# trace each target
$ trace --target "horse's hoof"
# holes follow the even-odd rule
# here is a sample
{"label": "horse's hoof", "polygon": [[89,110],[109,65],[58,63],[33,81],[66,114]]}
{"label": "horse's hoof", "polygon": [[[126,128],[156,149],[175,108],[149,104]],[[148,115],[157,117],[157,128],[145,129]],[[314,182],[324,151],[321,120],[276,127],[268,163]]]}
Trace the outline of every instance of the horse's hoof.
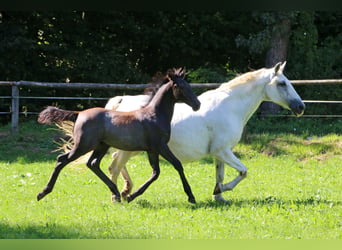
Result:
{"label": "horse's hoof", "polygon": [[215,194],[214,199],[215,201],[223,204],[230,204],[231,202],[227,200],[222,197],[221,193],[216,195]]}
{"label": "horse's hoof", "polygon": [[214,190],[213,194],[216,195],[221,193],[220,183],[217,183],[214,189]]}
{"label": "horse's hoof", "polygon": [[127,196],[128,197],[130,192],[127,190],[126,191],[122,191],[121,194],[121,198],[122,196],[123,200],[127,200]]}

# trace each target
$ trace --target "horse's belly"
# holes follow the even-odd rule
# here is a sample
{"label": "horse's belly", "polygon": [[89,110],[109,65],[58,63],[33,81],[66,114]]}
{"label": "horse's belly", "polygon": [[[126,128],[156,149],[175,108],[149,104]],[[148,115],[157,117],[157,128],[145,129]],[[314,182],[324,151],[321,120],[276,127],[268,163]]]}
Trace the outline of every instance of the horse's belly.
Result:
{"label": "horse's belly", "polygon": [[136,129],[134,129],[130,126],[112,126],[112,125],[107,127],[103,137],[102,141],[108,145],[117,149],[128,151],[143,151],[147,150],[148,146],[146,141],[144,137],[143,130],[142,126],[136,126]]}
{"label": "horse's belly", "polygon": [[143,151],[147,150],[147,145],[146,145],[144,140],[136,140],[132,139],[132,136],[122,136],[122,135],[118,137],[113,137],[109,139],[104,139],[103,142],[112,147],[118,149],[128,151]]}
{"label": "horse's belly", "polygon": [[181,128],[177,123],[177,126],[171,129],[171,136],[168,145],[170,149],[181,162],[189,162],[193,161],[198,160],[208,155],[209,146],[209,142],[208,137],[209,139],[208,131],[205,129],[200,129],[200,126],[197,126],[195,133],[192,133],[191,130],[184,131],[182,130],[186,128]]}
{"label": "horse's belly", "polygon": [[196,149],[191,148],[193,149],[185,151],[184,150],[183,152],[179,146],[174,146],[171,144],[169,146],[171,150],[178,159],[183,163],[185,163],[195,161],[203,158],[208,155],[206,152]]}

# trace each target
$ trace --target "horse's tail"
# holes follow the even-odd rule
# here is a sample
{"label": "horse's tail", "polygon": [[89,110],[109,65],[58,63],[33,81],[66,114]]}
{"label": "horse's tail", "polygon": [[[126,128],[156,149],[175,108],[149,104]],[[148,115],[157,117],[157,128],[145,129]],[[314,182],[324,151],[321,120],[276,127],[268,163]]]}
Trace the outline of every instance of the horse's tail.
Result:
{"label": "horse's tail", "polygon": [[70,121],[75,122],[79,113],[80,112],[75,111],[71,111],[59,109],[55,107],[49,106],[41,112],[40,113],[38,117],[38,122],[42,124],[49,124],[56,123],[60,123],[63,121]]}

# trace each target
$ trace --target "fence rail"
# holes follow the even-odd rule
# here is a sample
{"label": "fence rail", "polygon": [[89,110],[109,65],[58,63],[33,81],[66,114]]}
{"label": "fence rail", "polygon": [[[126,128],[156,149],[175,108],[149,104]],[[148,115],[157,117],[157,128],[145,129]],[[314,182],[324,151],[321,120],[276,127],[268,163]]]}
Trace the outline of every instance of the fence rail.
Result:
{"label": "fence rail", "polygon": [[[11,108],[10,112],[0,112],[0,115],[7,114],[11,114],[11,126],[14,133],[18,132],[19,126],[19,114],[37,114],[34,112],[19,112],[19,99],[33,99],[68,100],[106,100],[110,98],[80,97],[48,97],[20,96],[19,91],[19,87],[23,86],[30,87],[59,88],[81,88],[85,89],[89,88],[100,89],[124,89],[129,90],[144,89],[150,86],[150,84],[130,84],[108,83],[61,83],[45,82],[23,81],[0,81],[0,87],[4,87],[6,86],[12,88],[12,96],[0,96],[0,99],[11,99]],[[326,79],[322,80],[293,80],[290,82],[294,85],[307,85],[338,84],[342,84],[342,79]],[[191,83],[192,88],[215,88],[221,85],[223,83]],[[303,102],[308,103],[330,103],[341,104],[342,101],[313,100],[312,100],[303,100]],[[341,117],[341,115],[331,116],[332,117]],[[310,117],[316,117],[318,116],[312,115]]]}

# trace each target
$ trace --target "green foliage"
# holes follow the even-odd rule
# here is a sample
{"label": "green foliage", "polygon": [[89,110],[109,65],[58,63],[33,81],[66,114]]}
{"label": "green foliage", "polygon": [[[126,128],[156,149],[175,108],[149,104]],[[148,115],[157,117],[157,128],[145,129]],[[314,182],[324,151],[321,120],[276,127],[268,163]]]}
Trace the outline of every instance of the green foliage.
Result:
{"label": "green foliage", "polygon": [[230,69],[228,64],[224,67],[213,67],[215,66],[209,67],[211,66],[205,67],[200,67],[196,69],[190,71],[187,75],[187,80],[192,83],[221,83],[226,82],[230,80],[235,77],[236,77],[237,73],[233,70]]}
{"label": "green foliage", "polygon": [[[303,12],[298,15],[297,21],[293,26],[292,38],[289,49],[289,61],[287,69],[287,75],[292,79],[337,79],[341,78],[342,72],[342,49],[340,45],[342,41],[341,24],[335,20],[341,20],[342,16],[340,12]],[[342,90],[338,85],[318,85],[314,86],[308,86],[296,87],[303,99],[316,100],[341,100]],[[333,105],[321,105],[309,104],[308,107],[312,108],[311,114],[341,114],[341,104]],[[336,23],[334,26],[332,23]]]}
{"label": "green foliage", "polygon": [[[22,80],[52,82],[71,82],[147,83],[157,71],[165,72],[168,68],[184,66],[191,71],[189,78],[193,81],[224,81],[231,78],[235,72],[245,72],[265,66],[265,54],[270,45],[270,35],[277,29],[279,21],[290,18],[292,25],[286,74],[292,79],[340,78],[342,74],[341,57],[341,12],[307,11],[200,11],[196,12],[170,11],[139,12],[135,11],[26,11],[1,11],[0,16],[0,70],[1,80],[15,81]],[[123,94],[123,91],[113,91],[85,89],[80,90],[35,88],[21,87],[20,92],[21,96],[48,96],[107,97]],[[103,106],[106,101],[73,101],[21,100],[21,111],[37,112],[45,105],[58,105],[72,109],[81,109],[93,106]],[[336,91],[335,86],[301,89],[300,93],[307,99],[313,99],[316,95],[320,99],[335,99],[342,95],[341,90]],[[0,111],[9,111],[9,101],[0,99]],[[11,95],[10,88],[1,87],[1,95]],[[337,112],[338,107],[320,109],[321,114],[330,110]],[[0,121],[9,121],[9,116],[1,116]],[[135,94],[140,92],[136,91],[125,94]]]}

